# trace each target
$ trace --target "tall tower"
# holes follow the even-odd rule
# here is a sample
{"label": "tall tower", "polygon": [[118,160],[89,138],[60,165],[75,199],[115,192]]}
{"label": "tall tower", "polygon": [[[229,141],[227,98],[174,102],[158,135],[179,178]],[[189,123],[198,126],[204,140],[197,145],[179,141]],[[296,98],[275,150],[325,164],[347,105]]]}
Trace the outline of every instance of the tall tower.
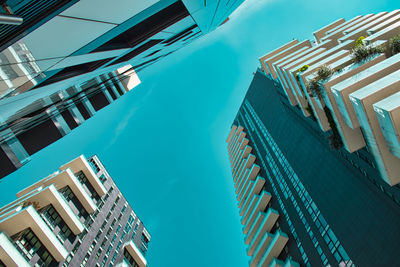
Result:
{"label": "tall tower", "polygon": [[296,262],[301,265],[312,266],[383,266],[396,264],[400,220],[399,159],[397,151],[397,114],[400,85],[400,57],[395,46],[400,34],[400,10],[356,17],[348,21],[340,19],[315,32],[315,41],[291,41],[260,58],[261,67],[256,73],[232,126],[227,142],[232,171],[248,254],[251,258],[249,266],[296,266]]}

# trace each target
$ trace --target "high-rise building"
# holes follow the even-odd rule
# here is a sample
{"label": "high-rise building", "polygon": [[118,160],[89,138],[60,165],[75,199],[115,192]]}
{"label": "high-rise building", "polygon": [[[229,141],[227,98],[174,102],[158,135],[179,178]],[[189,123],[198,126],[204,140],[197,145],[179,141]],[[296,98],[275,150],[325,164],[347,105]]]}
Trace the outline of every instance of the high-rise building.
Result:
{"label": "high-rise building", "polygon": [[0,266],[142,266],[147,266],[145,255],[151,237],[96,155],[87,160],[83,155],[60,167],[60,171],[54,173],[17,193],[17,199],[0,209]]}
{"label": "high-rise building", "polygon": [[[233,124],[227,143],[237,198],[251,266],[388,266],[397,264],[397,251],[400,247],[398,240],[400,236],[400,189],[398,185],[396,146],[396,111],[399,104],[397,95],[400,90],[400,58],[393,48],[394,39],[400,32],[400,10],[360,16],[349,21],[339,20],[314,33],[316,42],[294,40],[260,58],[262,68],[258,69]],[[367,55],[359,60],[357,55],[365,51]]]}
{"label": "high-rise building", "polygon": [[0,178],[19,168],[29,160],[29,156],[60,138],[90,117],[98,110],[112,102],[134,86],[121,86],[121,77],[129,76],[131,81],[137,81],[136,72],[158,61],[194,40],[213,30],[228,20],[228,16],[245,0],[233,1],[228,0],[214,1],[192,0],[124,0],[117,3],[104,0],[69,0],[39,1],[28,0],[24,1],[5,1],[8,5],[7,9],[24,19],[24,23],[20,25],[0,25]]}
{"label": "high-rise building", "polygon": [[13,100],[1,107],[0,122],[3,115],[2,127],[0,127],[0,178],[14,171],[22,166],[30,160],[30,156],[66,135],[90,118],[98,111],[117,100],[117,99],[131,90],[141,82],[135,72],[128,66],[117,70],[69,87],[64,90],[59,90],[57,87],[55,92],[48,95],[41,95],[35,102],[27,104],[23,109],[15,108]]}

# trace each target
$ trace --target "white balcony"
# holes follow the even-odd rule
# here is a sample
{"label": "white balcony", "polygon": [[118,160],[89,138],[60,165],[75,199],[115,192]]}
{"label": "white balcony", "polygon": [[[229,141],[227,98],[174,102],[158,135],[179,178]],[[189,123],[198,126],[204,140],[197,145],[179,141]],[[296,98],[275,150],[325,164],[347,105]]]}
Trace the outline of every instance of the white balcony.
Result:
{"label": "white balcony", "polygon": [[339,39],[339,42],[343,42],[347,40],[357,40],[359,37],[367,35],[368,30],[375,27],[376,26],[380,25],[384,27],[386,27],[390,26],[391,20],[394,19],[398,19],[400,14],[400,10],[395,10],[393,11],[385,14],[373,20],[360,28],[356,30],[353,30],[349,29],[345,31],[345,36]]}
{"label": "white balcony", "polygon": [[57,189],[58,191],[64,187],[69,186],[74,194],[85,209],[88,213],[92,213],[98,208],[94,202],[85,190],[83,186],[74,174],[70,169],[66,169],[66,170],[59,173],[53,176],[45,178],[31,186],[17,193],[17,197],[20,197],[33,191],[40,187],[45,187],[49,186],[53,184]]}
{"label": "white balcony", "polygon": [[316,31],[313,34],[317,43],[320,43],[320,39],[324,37],[328,31],[340,26],[344,24],[345,23],[345,19],[341,18]]}
{"label": "white balcony", "polygon": [[131,241],[127,242],[124,247],[133,258],[139,267],[143,267],[147,266],[147,262],[146,260],[134,243]]}
{"label": "white balcony", "polygon": [[236,188],[238,185],[239,182],[240,184],[240,179],[241,179],[245,176],[243,175],[245,171],[245,170],[250,168],[254,163],[256,159],[257,158],[253,155],[248,153],[250,153],[250,150],[249,152],[245,154],[248,154],[248,156],[241,161],[241,163],[236,169],[233,173],[234,181]]}
{"label": "white balcony", "polygon": [[233,125],[226,141],[226,143],[227,143],[229,144],[233,135],[235,132],[237,128],[237,126],[235,125]]}
{"label": "white balcony", "polygon": [[[267,206],[271,199],[271,194],[265,191],[263,191],[260,196],[254,208],[249,215],[247,220],[242,221],[243,224],[243,222],[245,223],[243,229],[244,234],[247,234],[249,231],[255,220],[255,219],[260,211],[264,211],[267,207]],[[247,215],[246,213],[246,216],[243,218],[245,219]]]}
{"label": "white balcony", "polygon": [[300,43],[296,43],[296,44],[270,57],[265,59],[264,63],[268,69],[269,72],[274,79],[277,79],[278,77],[273,66],[274,63],[289,55],[291,55],[304,47],[308,48],[312,46],[308,40]]}
{"label": "white balcony", "polygon": [[265,252],[263,256],[260,260],[258,265],[256,266],[263,267],[268,267],[271,262],[274,258],[278,257],[279,255],[282,251],[288,240],[289,239],[287,235],[281,231],[277,231],[274,235],[274,236]]}
{"label": "white balcony", "polygon": [[250,196],[240,211],[240,216],[242,216],[241,223],[245,226],[250,220],[254,220],[254,219],[257,214],[258,210],[263,210],[262,207],[266,208],[266,206],[269,202],[271,198],[271,196],[268,192],[264,191],[262,191],[260,195],[253,195],[253,197]]}
{"label": "white balcony", "polygon": [[237,127],[232,136],[230,139],[230,141],[228,145],[228,152],[230,155],[233,146],[234,146],[235,143],[236,145],[236,141],[240,134],[243,130],[244,128],[242,126],[238,126],[240,127]]}
{"label": "white balcony", "polygon": [[251,267],[256,267],[260,260],[263,256],[269,245],[274,236],[274,235],[268,232],[266,232],[262,237],[259,243],[253,253],[250,260],[249,265]]}
{"label": "white balcony", "polygon": [[321,39],[321,41],[331,40],[337,43],[337,40],[344,35],[344,31],[345,31],[355,26],[357,27],[359,25],[363,25],[363,22],[369,19],[375,15],[373,14],[366,14],[368,15],[361,16],[356,18],[349,23],[345,26],[337,29],[333,31],[330,31],[328,32],[329,34]]}
{"label": "white balcony", "polygon": [[44,188],[40,187],[21,197],[0,209],[0,216],[5,213],[9,212],[21,206],[27,206],[32,204],[37,210],[47,206],[51,204],[63,220],[68,226],[75,235],[81,233],[84,229],[84,227],[65,200],[57,190],[53,184]]}
{"label": "white balcony", "polygon": [[371,36],[372,35],[398,22],[399,20],[400,22],[400,10],[395,10],[390,13],[394,13],[397,14],[390,18],[385,20],[379,24],[367,30],[367,35]]}
{"label": "white balcony", "polygon": [[295,46],[298,42],[298,40],[293,40],[288,43],[278,48],[259,58],[259,60],[266,74],[270,74],[272,77],[272,74],[270,70],[268,65],[266,65],[266,59],[267,59],[274,56],[291,47]]}
{"label": "white balcony", "polygon": [[400,93],[396,93],[374,104],[373,105],[381,130],[386,141],[387,146],[391,153],[397,157],[400,158],[400,103]]}
{"label": "white balcony", "polygon": [[86,159],[82,154],[81,156],[60,167],[60,171],[61,170],[71,169],[73,173],[78,173],[76,172],[82,171],[99,196],[104,196],[107,192],[107,191],[102,183],[96,175]]}
{"label": "white balcony", "polygon": [[6,265],[4,266],[15,267],[29,267],[31,266],[27,260],[20,253],[16,248],[13,243],[11,239],[3,232],[0,232],[0,260]]}
{"label": "white balcony", "polygon": [[269,208],[267,212],[260,212],[252,226],[248,232],[245,238],[245,243],[249,245],[247,251],[247,256],[252,256],[254,251],[259,244],[260,241],[265,234],[265,233],[270,232],[279,217],[279,212],[271,208]]}
{"label": "white balcony", "polygon": [[399,69],[400,67],[400,54],[397,54],[368,68],[349,78],[331,87],[334,96],[340,112],[345,122],[350,128],[354,129],[360,127],[359,121],[356,116],[352,105],[349,98],[350,94],[372,83],[375,81],[384,77]]}
{"label": "white balcony", "polygon": [[[369,148],[374,157],[382,177],[389,185],[395,185],[400,183],[400,159],[392,154],[388,148],[378,120],[373,107],[374,104],[400,91],[400,69],[373,82],[359,90],[353,93],[349,96],[359,122],[362,128]],[[394,56],[388,59],[396,57]]]}
{"label": "white balcony", "polygon": [[[256,176],[259,171],[259,169],[258,165],[254,164],[255,158],[256,157],[252,157],[250,161],[247,162],[245,167],[240,175],[240,176],[235,184],[236,191],[235,189],[235,191],[238,196],[239,193],[246,184],[252,180],[254,180]],[[251,166],[249,165],[252,164]]]}
{"label": "white balcony", "polygon": [[324,90],[324,99],[326,104],[331,111],[332,116],[336,124],[338,130],[342,138],[346,151],[353,152],[365,147],[366,144],[360,128],[358,127],[353,129],[348,126],[345,122],[343,117],[339,109],[338,104],[333,94],[332,87],[347,79],[384,60],[386,56],[380,56],[373,59],[363,64],[353,64],[351,56],[347,56],[331,64],[330,67],[333,69],[341,69],[340,73],[336,73],[332,76],[323,84]]}
{"label": "white balcony", "polygon": [[260,176],[258,176],[256,180],[254,180],[259,170],[259,168],[257,165],[253,165],[252,170],[256,170],[254,172],[249,174],[247,181],[247,182],[243,187],[237,196],[239,203],[238,205],[240,209],[241,208],[248,197],[253,195],[254,194],[259,194],[265,183],[265,179]]}
{"label": "white balcony", "polygon": [[236,160],[234,161],[232,166],[231,166],[233,177],[236,177],[240,168],[248,157],[252,150],[252,147],[248,145],[244,147],[244,149],[240,151],[238,156]]}
{"label": "white balcony", "polygon": [[400,21],[397,21],[389,26],[371,35],[364,39],[364,42],[368,45],[374,43],[375,41],[382,40],[388,40],[393,37],[399,34],[400,34]]}
{"label": "white balcony", "polygon": [[32,206],[29,206],[25,208],[21,207],[8,212],[1,215],[0,220],[0,232],[5,232],[8,236],[12,236],[26,229],[30,228],[50,253],[57,262],[63,261],[67,256],[68,252],[60,242],[55,235],[37,212]]}

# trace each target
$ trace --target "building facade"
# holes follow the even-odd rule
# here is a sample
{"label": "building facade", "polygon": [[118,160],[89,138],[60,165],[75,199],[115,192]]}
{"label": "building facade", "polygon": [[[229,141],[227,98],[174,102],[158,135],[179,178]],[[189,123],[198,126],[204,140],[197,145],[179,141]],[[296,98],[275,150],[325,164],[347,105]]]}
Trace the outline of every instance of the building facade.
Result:
{"label": "building facade", "polygon": [[96,155],[87,160],[83,155],[60,167],[60,170],[17,193],[18,199],[0,209],[0,266],[141,266],[147,266],[145,256],[151,236],[117,187]]}
{"label": "building facade", "polygon": [[30,156],[66,135],[90,118],[94,116],[98,111],[115,101],[138,85],[140,81],[136,73],[128,66],[115,71],[107,73],[62,90],[57,89],[56,91],[48,95],[39,95],[34,103],[29,103],[21,109],[15,106],[12,101],[7,105],[3,105],[1,114],[4,120],[0,132],[0,177],[3,177],[19,168],[30,161]]}
{"label": "building facade", "polygon": [[[236,194],[243,226],[250,266],[394,266],[398,264],[397,256],[400,218],[400,190],[395,181],[398,176],[386,176],[377,160],[387,157],[387,153],[377,154],[385,146],[395,158],[397,94],[399,88],[398,73],[400,59],[397,54],[393,54],[389,45],[391,38],[400,33],[399,14],[398,10],[374,15],[359,16],[349,21],[339,20],[314,33],[316,41],[292,41],[260,58],[262,68],[258,69],[233,124],[227,142]],[[378,45],[387,47],[385,54],[381,49],[359,62],[355,62],[353,50],[361,35],[364,48]],[[336,69],[330,76],[318,80],[319,90],[309,88],[321,67]],[[399,166],[384,165],[390,175]],[[342,118],[350,109],[354,109],[347,119]]]}
{"label": "building facade", "polygon": [[[233,1],[228,0],[214,1],[192,0],[124,0],[117,3],[103,0],[45,1],[23,0],[25,1],[7,1],[9,9],[15,14],[24,18],[23,25],[1,25],[0,29],[5,28],[0,42],[0,178],[14,171],[30,160],[29,156],[64,136],[100,109],[109,104],[131,89],[139,82],[135,73],[158,61],[194,40],[213,30],[228,20],[228,16],[245,0]],[[130,79],[131,85],[124,84],[124,79]]]}

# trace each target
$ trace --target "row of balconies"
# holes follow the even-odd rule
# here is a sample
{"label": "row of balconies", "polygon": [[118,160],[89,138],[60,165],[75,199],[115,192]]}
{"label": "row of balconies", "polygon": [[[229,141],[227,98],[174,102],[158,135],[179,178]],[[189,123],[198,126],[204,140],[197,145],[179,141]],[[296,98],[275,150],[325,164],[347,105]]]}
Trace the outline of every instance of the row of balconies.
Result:
{"label": "row of balconies", "polygon": [[[7,266],[28,266],[32,263],[37,263],[41,266],[47,266],[56,262],[63,262],[70,252],[63,246],[67,239],[77,236],[85,230],[85,222],[91,213],[95,212],[97,208],[94,195],[101,197],[108,193],[84,157],[81,156],[60,167],[60,171],[53,174],[43,179],[31,186],[17,193],[18,199],[0,208],[0,261]],[[125,248],[135,254],[131,257],[140,257],[135,261],[141,266],[145,266],[146,262],[141,254],[131,249],[132,244],[127,244]],[[80,174],[81,178],[77,178],[76,174]]]}
{"label": "row of balconies", "polygon": [[[390,186],[400,183],[400,143],[397,113],[399,112],[400,100],[397,93],[400,89],[400,54],[391,55],[389,43],[390,39],[400,34],[400,10],[360,16],[348,21],[341,19],[319,30],[314,33],[317,45],[312,46],[309,40],[301,42],[295,40],[275,50],[260,58],[265,73],[275,80],[279,81],[292,106],[298,105],[305,116],[313,115],[323,132],[331,130],[333,136],[337,132],[345,149],[352,153],[367,145],[375,159],[382,177]],[[355,61],[352,51],[360,41],[363,47],[385,47],[387,52],[377,53],[359,62]],[[320,81],[317,94],[310,89],[310,85],[323,67],[331,71],[328,77]]]}
{"label": "row of balconies", "polygon": [[260,167],[255,163],[256,157],[251,153],[252,149],[244,131],[243,127],[234,125],[227,140],[228,145],[228,149],[236,195],[242,223],[245,243],[248,245],[247,254],[251,258],[249,263],[250,267],[259,266],[300,266],[288,258],[285,263],[277,259],[283,250],[288,240],[288,236],[279,229],[272,233],[273,228],[276,223],[279,216],[278,212],[270,207],[270,202],[272,197],[270,193],[264,190],[265,179],[259,175]]}

